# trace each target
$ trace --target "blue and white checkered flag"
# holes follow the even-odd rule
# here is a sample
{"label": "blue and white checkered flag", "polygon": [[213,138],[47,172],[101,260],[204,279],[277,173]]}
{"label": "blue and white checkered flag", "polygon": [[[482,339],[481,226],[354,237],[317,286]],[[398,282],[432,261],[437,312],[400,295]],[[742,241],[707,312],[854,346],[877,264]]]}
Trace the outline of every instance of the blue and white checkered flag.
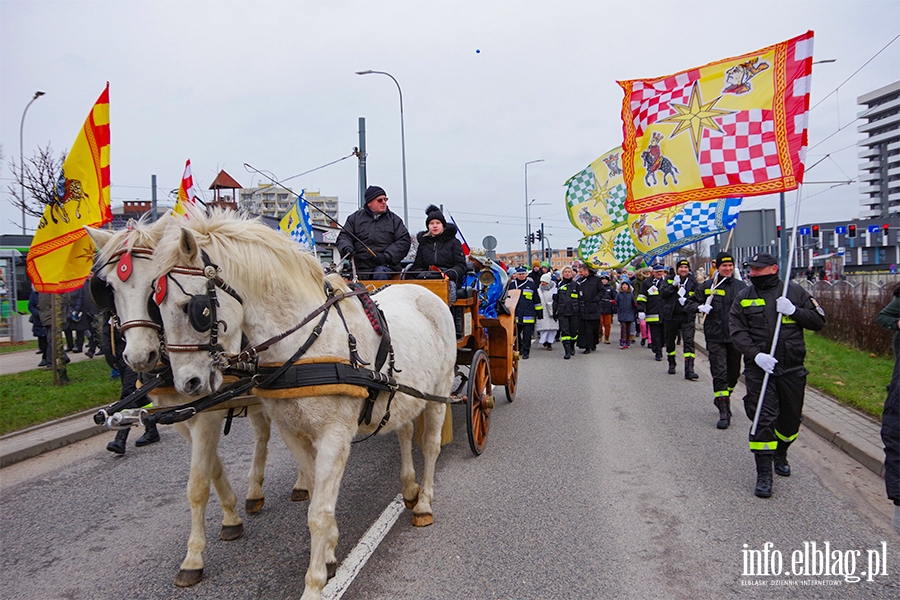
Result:
{"label": "blue and white checkered flag", "polygon": [[315,250],[315,240],[311,222],[311,217],[308,205],[304,197],[305,190],[301,190],[300,194],[291,209],[282,219],[279,225],[280,229],[305,248],[311,250]]}

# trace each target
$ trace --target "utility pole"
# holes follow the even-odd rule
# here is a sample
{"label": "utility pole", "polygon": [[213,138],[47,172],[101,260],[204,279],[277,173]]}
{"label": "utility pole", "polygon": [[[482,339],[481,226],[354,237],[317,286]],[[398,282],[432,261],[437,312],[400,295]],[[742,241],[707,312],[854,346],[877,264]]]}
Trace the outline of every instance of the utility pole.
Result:
{"label": "utility pole", "polygon": [[151,206],[151,216],[152,222],[156,222],[158,220],[157,197],[157,177],[154,173],[151,176],[151,187],[152,191]]}
{"label": "utility pole", "polygon": [[359,208],[364,207],[364,196],[367,185],[366,162],[366,130],[365,117],[359,117],[358,121],[359,125],[359,147],[356,153],[358,160],[359,199]]}

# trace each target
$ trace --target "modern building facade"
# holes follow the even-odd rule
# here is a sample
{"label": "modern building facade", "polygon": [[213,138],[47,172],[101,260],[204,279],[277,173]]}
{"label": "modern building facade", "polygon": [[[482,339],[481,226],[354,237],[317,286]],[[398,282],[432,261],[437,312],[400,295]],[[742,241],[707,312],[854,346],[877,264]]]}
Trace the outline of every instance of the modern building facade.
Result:
{"label": "modern building facade", "polygon": [[[271,184],[262,184],[254,188],[242,188],[239,193],[241,207],[254,213],[268,217],[281,218],[290,210],[296,200],[296,194],[292,190]],[[310,209],[312,224],[324,227],[330,227],[332,222],[339,223],[338,196],[323,196],[318,192],[306,191],[304,196],[308,203],[315,208]]]}
{"label": "modern building facade", "polygon": [[863,109],[857,116],[865,122],[858,126],[858,132],[866,136],[857,143],[860,148],[859,159],[860,204],[862,207],[859,218],[883,218],[900,215],[900,81],[858,97],[858,103]]}

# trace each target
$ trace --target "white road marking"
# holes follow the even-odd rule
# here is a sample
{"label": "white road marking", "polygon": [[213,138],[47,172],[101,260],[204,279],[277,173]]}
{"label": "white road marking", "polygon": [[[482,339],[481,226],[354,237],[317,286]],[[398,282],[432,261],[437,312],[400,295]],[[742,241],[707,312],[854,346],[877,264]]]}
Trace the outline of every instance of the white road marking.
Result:
{"label": "white road marking", "polygon": [[337,600],[341,598],[406,507],[401,494],[398,494],[396,498],[387,506],[379,517],[370,527],[350,553],[338,568],[335,575],[327,584],[323,590],[322,595],[323,600]]}

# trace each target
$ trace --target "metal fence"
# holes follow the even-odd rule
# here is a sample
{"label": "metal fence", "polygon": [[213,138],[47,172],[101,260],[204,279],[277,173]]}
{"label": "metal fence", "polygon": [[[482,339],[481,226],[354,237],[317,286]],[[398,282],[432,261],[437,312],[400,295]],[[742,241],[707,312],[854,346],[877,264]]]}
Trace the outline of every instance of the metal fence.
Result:
{"label": "metal fence", "polygon": [[881,283],[864,280],[859,282],[841,280],[836,282],[822,281],[813,283],[805,280],[798,282],[815,297],[826,312],[826,324],[821,333],[824,337],[846,344],[864,351],[881,355],[890,356],[892,351],[892,333],[878,325],[876,318],[883,308],[889,304],[893,297],[893,291],[897,283]]}

